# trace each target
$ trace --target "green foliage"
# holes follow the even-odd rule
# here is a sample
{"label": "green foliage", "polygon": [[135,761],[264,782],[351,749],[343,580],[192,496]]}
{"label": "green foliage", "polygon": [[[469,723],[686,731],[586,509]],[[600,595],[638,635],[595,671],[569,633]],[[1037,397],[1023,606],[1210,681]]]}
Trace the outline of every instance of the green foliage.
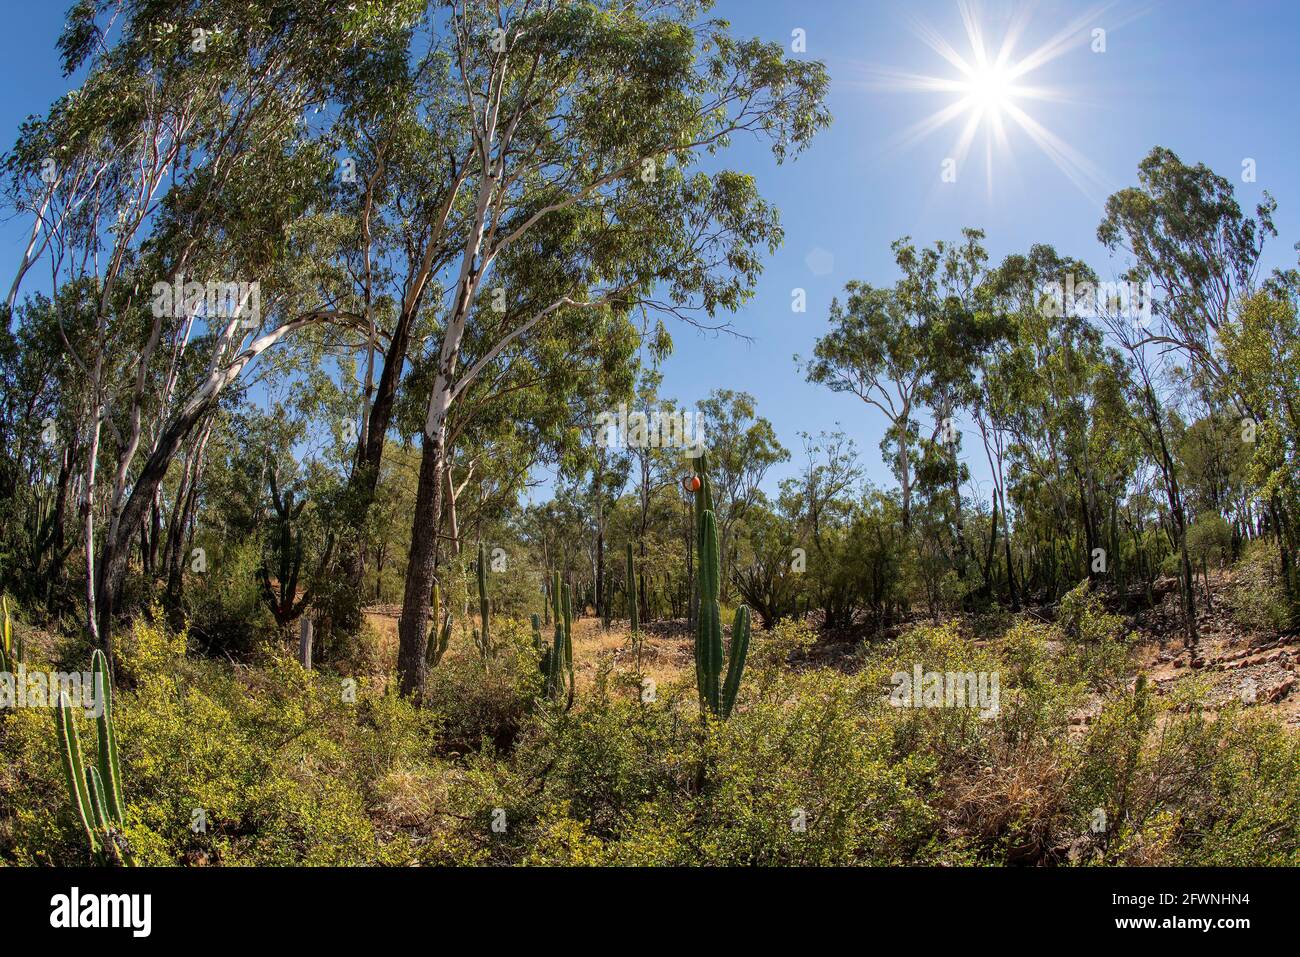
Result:
{"label": "green foliage", "polygon": [[1129,672],[1128,647],[1133,637],[1127,634],[1124,619],[1106,611],[1103,598],[1086,579],[1061,598],[1058,608],[1057,625],[1063,636],[1061,662],[1062,679],[1068,682],[1081,680],[1096,688],[1106,688]]}
{"label": "green foliage", "polygon": [[508,751],[544,690],[545,677],[539,670],[531,631],[527,625],[514,619],[499,619],[494,623],[496,638],[492,668],[486,669],[478,655],[452,655],[445,658],[439,668],[430,673],[424,707],[435,717],[440,729],[438,749],[449,755],[471,753],[487,746],[495,753]]}
{"label": "green foliage", "polygon": [[[258,576],[264,600],[279,626],[283,627],[297,620],[310,604],[333,554],[334,536],[332,531],[328,532],[318,569],[305,581],[300,595],[299,588],[304,566],[304,536],[302,514],[308,500],[305,495],[295,503],[296,492],[292,489],[280,490],[276,468],[270,468],[269,478],[271,502],[275,513],[269,553],[258,567]],[[276,572],[276,585],[272,585],[270,569],[274,565]]]}
{"label": "green foliage", "polygon": [[1246,545],[1241,558],[1233,568],[1231,582],[1227,591],[1227,602],[1233,619],[1244,627],[1274,632],[1290,627],[1295,618],[1293,607],[1287,599],[1280,571],[1279,552],[1277,542],[1265,539],[1252,541]]}
{"label": "green foliage", "polygon": [[[236,670],[221,662],[185,658],[184,639],[141,624],[123,644],[134,681],[113,699],[113,724],[122,735],[121,778],[131,796],[120,834],[141,864],[282,864],[835,865],[1300,863],[1300,744],[1282,725],[1234,707],[1212,719],[1187,706],[1193,693],[1157,696],[1145,685],[1104,689],[1097,718],[1085,727],[1070,722],[1091,693],[1054,650],[1065,629],[1026,619],[976,645],[955,625],[913,629],[892,642],[863,645],[855,667],[844,671],[798,660],[816,640],[808,626],[788,620],[755,637],[745,707],[703,727],[680,718],[698,691],[689,677],[662,683],[653,702],[603,670],[570,710],[535,707],[543,685],[530,623],[497,618],[494,668],[486,672],[477,654],[449,654],[433,673],[422,709],[364,683],[353,704],[342,697],[337,677],[303,671],[287,658]],[[13,799],[0,818],[0,860],[64,865],[85,859],[86,832],[67,817],[69,783],[46,713],[20,708],[0,722],[0,788]],[[985,718],[973,709],[890,705],[890,675],[917,664],[939,672],[999,671],[1001,706]],[[82,762],[89,822],[113,824],[102,761]],[[1080,592],[1079,634],[1102,634]],[[507,831],[490,830],[496,808],[506,813]],[[205,811],[206,830],[194,828],[196,808]]]}
{"label": "green foliage", "polygon": [[1187,547],[1194,565],[1199,569],[1203,565],[1217,569],[1223,567],[1227,562],[1232,552],[1233,538],[1231,526],[1222,516],[1216,513],[1199,515],[1187,531]]}
{"label": "green foliage", "polygon": [[[137,864],[316,865],[408,862],[411,852],[404,833],[379,832],[412,768],[431,769],[430,756],[437,743],[437,717],[372,687],[359,687],[354,704],[341,695],[339,679],[319,672],[306,673],[289,657],[234,671],[227,663],[184,658],[185,636],[172,636],[153,626],[139,624],[132,630],[132,684],[112,697],[113,736],[126,744],[120,755],[120,782],[132,801],[124,810],[120,836]],[[67,825],[68,784],[48,713],[30,708],[13,711],[0,730],[3,788],[14,801],[0,824],[0,858],[16,863],[70,865],[84,862],[86,836],[78,822],[75,841]],[[102,749],[94,768],[105,792],[105,816],[114,830]]]}
{"label": "green foliage", "polygon": [[190,575],[187,593],[189,633],[197,647],[214,654],[225,654],[244,659],[256,657],[271,643],[277,641],[279,632],[272,614],[266,605],[258,576],[263,556],[261,545],[255,538],[221,544],[216,538],[201,534],[196,537],[196,545],[205,549],[207,571]]}
{"label": "green foliage", "polygon": [[[1050,290],[1098,279],[1046,244],[989,265],[980,230],[922,247],[905,236],[892,244],[895,277],[852,280],[802,365],[806,380],[852,396],[884,418],[883,457],[898,490],[867,486],[842,432],[807,437],[808,467],[768,499],[769,471],[789,455],[751,393],[712,385],[697,409],[709,420],[710,460],[698,459],[693,508],[680,497],[677,451],[636,442],[612,452],[597,438],[608,406],[628,400],[649,413],[676,414],[656,368],[672,346],[668,317],[721,327],[754,296],[764,257],[783,241],[779,214],[723,152],[740,132],[756,134],[782,162],[829,122],[823,64],[735,35],[723,20],[699,20],[708,3],[467,4],[427,17],[427,4],[194,3],[223,14],[210,55],[196,58],[152,14],[176,4],[75,2],[57,47],[81,88],[26,123],[0,163],[6,194],[22,213],[38,212],[34,257],[52,257],[52,293],[11,304],[0,329],[0,672],[32,656],[79,658],[96,631],[118,674],[85,754],[70,702],[60,699],[53,724],[30,709],[0,714],[0,861],[51,864],[135,858],[147,864],[547,863],[572,864],[1297,863],[1299,770],[1295,735],[1234,705],[1204,714],[1208,678],[1162,681],[1159,694],[1134,672],[1124,618],[1144,602],[1155,608],[1162,572],[1179,576],[1188,644],[1196,651],[1195,562],[1211,614],[1216,601],[1250,632],[1293,627],[1300,595],[1300,272],[1256,278],[1275,203],[1242,213],[1231,180],[1158,147],[1108,202],[1097,237],[1128,264],[1124,279],[1152,283],[1156,325],[1054,309]],[[264,287],[265,316],[223,331],[210,312],[150,309],[141,291],[175,274],[249,278]],[[624,591],[636,672],[604,647],[586,662],[578,696],[572,629],[590,605],[609,628],[617,570],[608,543],[625,541]],[[991,675],[1001,680],[994,709],[894,705],[890,685],[918,668],[944,676]],[[421,707],[388,693],[387,613],[364,604],[432,597],[428,629],[399,624],[399,687]],[[303,674],[280,647],[286,626],[310,606],[321,622],[322,672]],[[670,643],[680,620],[694,626],[694,676],[659,681],[660,697],[643,700],[647,679],[679,665]],[[559,467],[551,501],[520,509],[538,467]],[[463,623],[479,653],[452,650],[453,607],[479,606]],[[282,496],[277,469],[325,433]],[[970,462],[988,463],[992,498],[969,495]],[[512,550],[489,595],[488,539]],[[539,575],[548,575],[548,645],[535,609]],[[8,594],[21,600],[22,633],[12,635]],[[1239,559],[1212,600],[1210,572]],[[485,829],[495,807],[512,821],[502,835]]]}

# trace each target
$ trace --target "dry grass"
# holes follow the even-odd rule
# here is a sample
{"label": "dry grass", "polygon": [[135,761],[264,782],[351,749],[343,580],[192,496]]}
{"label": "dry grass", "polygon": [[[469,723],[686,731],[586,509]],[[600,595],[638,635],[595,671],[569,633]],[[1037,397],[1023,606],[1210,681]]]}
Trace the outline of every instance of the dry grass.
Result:
{"label": "dry grass", "polygon": [[[598,618],[586,617],[572,622],[573,634],[575,677],[579,692],[590,689],[602,667],[607,664],[620,671],[635,671],[635,662],[627,623],[615,621],[606,631]],[[645,629],[642,652],[642,675],[658,684],[667,684],[693,672],[693,648],[691,636],[683,622],[657,622]],[[374,656],[387,674],[396,669],[398,641],[396,609],[384,608],[370,610],[366,617],[378,643]],[[477,654],[469,629],[457,627],[447,653],[448,659]],[[549,639],[550,629],[543,625],[544,638]]]}

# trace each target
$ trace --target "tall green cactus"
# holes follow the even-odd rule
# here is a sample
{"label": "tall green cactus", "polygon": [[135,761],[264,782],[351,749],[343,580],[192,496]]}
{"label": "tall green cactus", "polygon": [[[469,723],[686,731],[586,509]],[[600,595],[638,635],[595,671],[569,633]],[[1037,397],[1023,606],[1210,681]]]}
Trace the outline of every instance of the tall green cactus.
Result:
{"label": "tall green cactus", "polygon": [[92,670],[96,686],[102,689],[103,705],[101,713],[96,719],[99,771],[107,791],[108,809],[113,820],[120,826],[124,823],[125,805],[122,796],[121,777],[112,711],[112,687],[107,658],[102,651],[96,650],[92,658]]}
{"label": "tall green cactus", "polygon": [[742,677],[751,636],[751,618],[750,609],[743,605],[736,609],[732,628],[730,652],[726,677],[722,687],[721,708],[721,717],[728,718],[733,710]]}
{"label": "tall green cactus", "polygon": [[98,856],[101,849],[98,830],[92,824],[93,814],[78,732],[66,691],[60,689],[58,707],[56,711],[56,736],[73,810],[82,826],[92,855]]}
{"label": "tall green cactus", "polygon": [[112,708],[112,692],[107,660],[102,651],[95,650],[92,661],[92,673],[96,689],[101,694],[102,706],[96,719],[97,745],[97,766],[86,766],[74,714],[65,690],[60,689],[55,717],[57,742],[73,809],[86,836],[92,855],[123,864],[132,864],[131,859],[120,839],[125,819],[125,811]]}
{"label": "tall green cactus", "polygon": [[3,606],[3,630],[0,634],[0,672],[12,672],[20,659],[13,649],[10,617],[7,600],[7,596],[0,596],[0,602]]}
{"label": "tall green cactus", "polygon": [[435,579],[432,589],[431,603],[432,607],[431,624],[426,650],[426,661],[430,667],[437,667],[448,648],[452,631],[452,616],[450,607],[440,616],[441,600],[440,583]]}
{"label": "tall green cactus", "polygon": [[489,603],[487,581],[487,551],[485,543],[480,542],[478,551],[477,576],[481,625],[478,631],[480,651],[485,659],[490,656],[491,648],[491,642],[489,626]]}
{"label": "tall green cactus", "polygon": [[7,599],[7,596],[0,596],[0,605],[3,611],[2,633],[0,631],[0,672],[7,671],[12,673],[24,660],[24,643],[22,638],[13,633],[11,617]]}
{"label": "tall green cactus", "polygon": [[723,657],[721,615],[718,596],[720,579],[716,522],[713,510],[704,510],[697,576],[698,601],[696,615],[695,651],[697,684],[701,705],[715,715],[720,712],[720,677]]}
{"label": "tall green cactus", "polygon": [[710,486],[706,472],[706,460],[702,454],[699,464],[698,482],[694,483],[698,563],[697,582],[698,604],[696,619],[695,648],[697,686],[702,710],[724,719],[731,714],[741,682],[750,640],[750,611],[745,605],[737,609],[733,623],[731,648],[724,681],[723,676],[724,658],[721,615],[719,599],[721,576],[719,539]]}
{"label": "tall green cactus", "polygon": [[543,644],[541,634],[541,620],[540,616],[536,614],[531,614],[531,626],[535,649],[540,653],[543,649]]}
{"label": "tall green cactus", "polygon": [[[564,696],[567,690],[569,703],[573,701],[573,666],[571,624],[571,598],[568,584],[561,585],[559,572],[553,574],[551,593],[555,627],[552,644],[543,650],[541,666],[546,679],[546,695],[556,701]],[[534,640],[540,642],[539,632]]]}
{"label": "tall green cactus", "polygon": [[559,613],[559,573],[553,573],[553,581],[547,589],[547,617],[550,617],[551,608],[555,608],[555,630],[552,642],[548,645],[543,645],[540,665],[545,681],[545,694],[549,697],[553,697],[557,678],[557,664],[554,653],[555,647],[562,647],[562,624]]}

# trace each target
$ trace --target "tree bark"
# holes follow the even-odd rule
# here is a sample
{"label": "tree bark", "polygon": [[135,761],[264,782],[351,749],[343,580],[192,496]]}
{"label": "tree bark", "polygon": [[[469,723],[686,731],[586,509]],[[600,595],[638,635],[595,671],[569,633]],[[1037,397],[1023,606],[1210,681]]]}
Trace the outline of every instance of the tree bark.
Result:
{"label": "tree bark", "polygon": [[149,506],[181,443],[193,427],[216,403],[219,395],[215,394],[192,404],[165,429],[154,452],[146,462],[123,509],[116,535],[105,537],[97,570],[99,584],[96,607],[99,640],[107,650],[111,648],[111,631],[116,602],[128,568],[131,539],[138,529],[145,510]]}
{"label": "tree bark", "polygon": [[424,436],[418,486],[401,617],[399,623],[398,675],[400,695],[419,701],[423,693],[426,675],[425,646],[431,591],[436,573],[437,537],[444,484],[442,479],[445,425],[440,419],[433,435]]}
{"label": "tree bark", "polygon": [[[374,399],[370,409],[363,435],[359,437],[356,457],[349,481],[349,490],[353,497],[353,528],[363,529],[370,509],[375,500],[384,447],[391,419],[401,372],[408,352],[413,313],[404,312],[399,318],[385,355]],[[366,565],[362,542],[350,537],[340,556],[344,574],[357,603],[354,624],[359,624],[359,610]]]}

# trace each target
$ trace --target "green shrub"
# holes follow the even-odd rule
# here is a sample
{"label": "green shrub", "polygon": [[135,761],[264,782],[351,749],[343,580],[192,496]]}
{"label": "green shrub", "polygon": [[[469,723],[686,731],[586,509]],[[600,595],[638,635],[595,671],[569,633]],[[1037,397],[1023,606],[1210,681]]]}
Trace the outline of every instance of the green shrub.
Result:
{"label": "green shrub", "polygon": [[1233,569],[1231,582],[1227,594],[1228,605],[1233,619],[1245,628],[1275,632],[1289,627],[1294,619],[1294,613],[1286,599],[1280,571],[1279,553],[1275,540],[1257,539],[1246,546],[1240,559]]}
{"label": "green shrub", "polygon": [[[140,864],[198,863],[275,865],[350,864],[405,861],[411,855],[402,834],[381,840],[370,814],[386,776],[429,759],[433,720],[402,701],[361,689],[355,703],[345,700],[340,678],[303,672],[293,660],[277,659],[267,667],[233,670],[223,663],[181,658],[182,640],[138,622],[123,643],[122,663],[135,680],[114,697],[127,812],[126,837]],[[6,717],[0,733],[4,788],[15,810],[0,823],[0,856],[18,863],[84,864],[85,850],[67,805],[66,788],[54,746],[53,715],[48,709],[26,708]]]}
{"label": "green shrub", "polygon": [[[816,637],[806,626],[789,621],[755,639],[753,674],[728,722],[700,715],[692,674],[660,683],[651,701],[608,662],[568,712],[545,703],[531,629],[520,621],[494,619],[497,653],[485,664],[463,633],[430,678],[428,699],[420,709],[392,694],[390,684],[303,670],[285,654],[249,666],[185,656],[186,639],[141,620],[120,633],[116,713],[130,849],[143,864],[543,864],[547,865],[1266,864],[1300,864],[1300,739],[1275,721],[1235,706],[1213,718],[1200,712],[1206,681],[1186,680],[1165,695],[1079,667],[1070,643],[1121,646],[1120,629],[1089,592],[1068,595],[1055,626],[1027,618],[974,642],[956,624],[912,629],[893,641],[865,646],[844,671],[801,658]],[[0,857],[5,864],[86,864],[88,853],[68,805],[49,709],[27,708],[0,715]],[[927,672],[998,674],[998,708],[897,706],[894,677],[918,664]],[[1086,725],[1075,718],[1090,701],[1095,717]]]}
{"label": "green shrub", "polygon": [[1159,698],[1140,687],[1111,697],[1080,747],[1069,785],[1077,841],[1085,848],[1084,861],[1125,865],[1294,865],[1300,861],[1300,739],[1270,718],[1232,708],[1215,718],[1206,717],[1194,704],[1206,689],[1188,687],[1172,698]]}
{"label": "green shrub", "polygon": [[201,574],[187,574],[185,595],[190,634],[197,648],[213,655],[228,655],[243,660],[252,660],[280,636],[273,618],[262,598],[256,572],[262,561],[262,545],[259,537],[253,536],[235,543],[221,543],[200,538],[198,545],[205,548],[207,570]]}
{"label": "green shrub", "polygon": [[1132,639],[1121,616],[1107,612],[1102,596],[1085,580],[1060,599],[1056,624],[1062,643],[1060,677],[1065,682],[1083,681],[1091,687],[1101,689],[1111,687],[1129,672],[1128,650]]}
{"label": "green shrub", "polygon": [[543,681],[530,625],[517,620],[496,618],[492,621],[494,656],[485,664],[464,631],[452,639],[451,650],[436,668],[430,669],[426,690],[426,706],[441,722],[441,747],[446,753],[459,754],[477,751],[486,742],[496,749],[505,750],[511,746],[542,691]]}

